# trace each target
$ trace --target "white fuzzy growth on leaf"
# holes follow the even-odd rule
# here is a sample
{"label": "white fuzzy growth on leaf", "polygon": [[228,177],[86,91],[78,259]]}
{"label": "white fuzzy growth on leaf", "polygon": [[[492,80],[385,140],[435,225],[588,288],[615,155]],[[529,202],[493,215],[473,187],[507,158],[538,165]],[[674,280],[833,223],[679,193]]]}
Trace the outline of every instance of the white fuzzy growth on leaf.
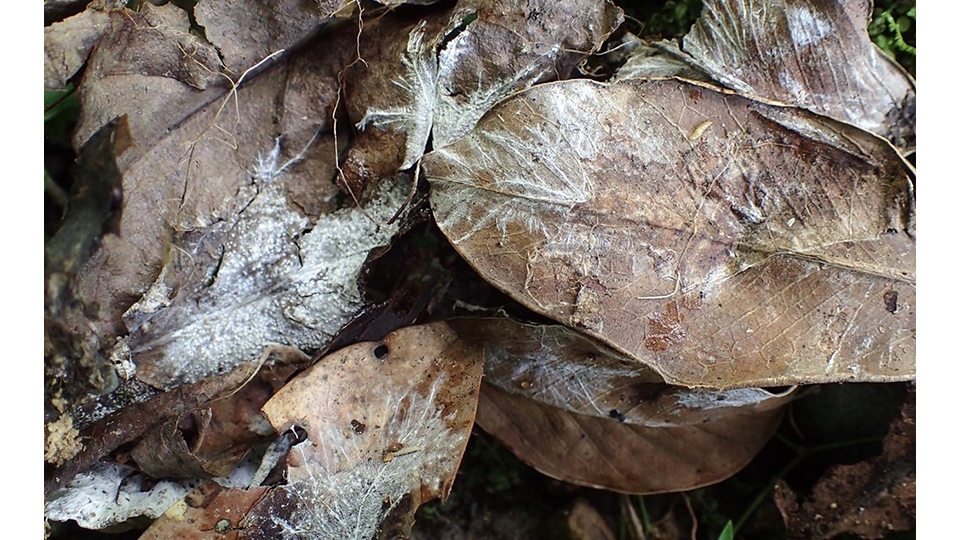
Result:
{"label": "white fuzzy growth on leaf", "polygon": [[140,368],[139,378],[154,386],[168,388],[195,381],[257,359],[266,346],[277,344],[308,350],[323,347],[362,305],[357,280],[369,250],[388,243],[399,225],[384,225],[404,203],[408,183],[400,179],[383,181],[379,195],[363,209],[347,208],[323,217],[313,224],[288,202],[280,171],[274,151],[258,161],[256,176],[263,184],[259,193],[222,235],[222,256],[218,266],[209,269],[209,283],[195,297],[160,310],[131,331],[143,333],[131,347],[134,360],[150,352],[150,369]]}
{"label": "white fuzzy growth on leaf", "polygon": [[55,493],[45,505],[45,518],[54,521],[76,520],[82,528],[98,530],[121,523],[133,517],[141,516],[156,518],[163,514],[167,509],[181,499],[193,488],[192,481],[158,481],[150,490],[141,490],[142,482],[146,477],[128,466],[112,463],[101,463],[89,471],[78,474],[66,487]]}
{"label": "white fuzzy growth on leaf", "polygon": [[410,33],[405,54],[400,57],[400,61],[407,71],[405,76],[393,83],[403,90],[407,98],[407,104],[402,107],[383,109],[368,109],[363,117],[355,126],[362,131],[368,127],[385,128],[406,133],[405,157],[399,169],[408,169],[423,155],[432,126],[436,99],[437,61],[432,47],[424,42],[425,24],[422,20]]}
{"label": "white fuzzy growth on leaf", "polygon": [[[346,437],[341,428],[333,423],[317,427],[315,436],[323,458],[318,461],[302,449],[312,443],[308,440],[297,448],[304,465],[290,470],[287,486],[281,487],[291,494],[298,505],[289,516],[269,516],[270,520],[282,530],[285,538],[331,538],[355,540],[372,538],[384,517],[409,493],[425,487],[432,492],[440,491],[445,477],[452,477],[456,469],[466,433],[449,428],[447,421],[455,413],[437,407],[436,394],[446,381],[441,377],[433,382],[426,396],[413,392],[400,397],[386,396],[386,409],[394,412],[382,423],[383,431],[376,434],[378,444],[363,443],[365,437],[374,434],[370,432],[360,437]],[[398,450],[386,458],[386,446],[396,442]]]}

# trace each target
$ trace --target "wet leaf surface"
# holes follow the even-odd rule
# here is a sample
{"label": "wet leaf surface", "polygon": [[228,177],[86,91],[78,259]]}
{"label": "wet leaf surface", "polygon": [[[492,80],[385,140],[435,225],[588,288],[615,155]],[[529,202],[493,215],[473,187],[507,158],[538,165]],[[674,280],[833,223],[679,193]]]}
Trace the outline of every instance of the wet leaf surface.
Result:
{"label": "wet leaf surface", "polygon": [[719,388],[784,385],[845,380],[880,381],[911,379],[915,373],[915,275],[914,204],[911,174],[892,147],[867,133],[797,109],[765,105],[687,82],[666,80],[605,85],[584,81],[568,81],[539,86],[501,102],[464,138],[425,157],[423,166],[431,184],[431,204],[440,229],[484,278],[532,309],[599,339],[655,369],[671,384]]}

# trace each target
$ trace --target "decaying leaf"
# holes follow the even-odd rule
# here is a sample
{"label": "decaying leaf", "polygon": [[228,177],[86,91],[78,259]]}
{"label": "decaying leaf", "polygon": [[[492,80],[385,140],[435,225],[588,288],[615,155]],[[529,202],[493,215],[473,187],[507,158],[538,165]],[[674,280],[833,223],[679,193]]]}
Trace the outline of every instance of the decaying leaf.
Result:
{"label": "decaying leaf", "polygon": [[[123,163],[125,202],[119,237],[107,240],[82,271],[75,291],[84,304],[99,306],[92,320],[109,354],[137,365],[139,379],[159,388],[169,388],[256,359],[266,345],[279,344],[309,348],[322,346],[353,314],[360,302],[355,279],[367,251],[389,239],[396,226],[378,227],[392,218],[406,196],[407,179],[397,180],[371,196],[370,209],[349,211],[316,221],[334,206],[332,179],[337,165],[330,120],[341,66],[338,58],[302,55],[284,58],[234,93],[222,88],[195,89],[191,108],[173,107],[181,116],[174,119],[152,117],[134,137],[137,155]],[[105,85],[103,80],[81,86],[84,108],[106,110],[117,107],[116,100],[142,86],[139,76],[116,74],[109,103],[98,102],[87,86]],[[112,55],[132,54],[120,48],[122,33],[98,48],[91,64],[118,62]],[[67,322],[76,327],[90,326],[87,316]],[[302,295],[322,307],[314,312],[310,301],[293,300]],[[111,340],[130,334],[113,348]],[[257,294],[271,306],[258,305]]]}
{"label": "decaying leaf", "polygon": [[499,439],[520,458],[544,474],[571,483],[627,493],[655,493],[693,489],[726,479],[746,465],[763,446],[776,429],[780,419],[779,410],[735,415],[716,422],[669,428],[653,428],[625,423],[613,418],[573,413],[502,391],[494,386],[485,384],[482,388],[477,416],[477,424]]}
{"label": "decaying leaf", "polygon": [[412,498],[412,512],[420,503],[448,495],[473,423],[482,368],[479,350],[465,343],[443,322],[398,330],[380,342],[360,343],[327,356],[306,372],[289,383],[264,406],[264,413],[277,431],[305,430],[309,439],[291,451],[286,485],[271,492],[252,512],[244,524],[251,539],[303,535],[322,538],[371,538],[383,517],[407,497]]}
{"label": "decaying leaf", "polygon": [[354,145],[350,149],[343,167],[346,187],[358,197],[366,184],[382,176],[388,176],[412,166],[424,153],[432,128],[436,96],[437,63],[434,38],[440,31],[448,13],[441,10],[424,18],[387,14],[366,24],[359,43],[359,60],[351,64],[344,74],[347,112],[358,131]]}
{"label": "decaying leaf", "polygon": [[[81,448],[65,462],[47,461],[61,466],[46,477],[45,493],[49,494],[60,488],[78,473],[89,469],[123,444],[138,440],[153,427],[167,418],[175,418],[191,410],[209,408],[223,420],[250,419],[251,413],[246,410],[251,405],[248,401],[266,401],[262,393],[271,394],[310,358],[294,348],[270,347],[261,369],[256,365],[246,365],[222,375],[208,377],[197,383],[182,386],[167,392],[160,393],[136,381],[130,386],[121,386],[106,403],[90,403],[72,412],[82,424],[75,444]],[[228,452],[232,441],[223,441],[216,429],[201,447],[201,454],[205,454],[204,461],[211,462],[220,454],[218,448]],[[224,431],[235,430],[243,433],[249,425],[256,430],[256,424],[252,421],[247,424],[226,426]],[[228,409],[229,414],[217,409]],[[117,414],[106,416],[119,409]],[[69,444],[68,439],[59,444]]]}
{"label": "decaying leaf", "polygon": [[45,518],[55,521],[76,520],[82,527],[90,529],[101,529],[120,523],[137,516],[158,517],[193,488],[193,482],[162,480],[155,482],[128,466],[104,462],[79,475],[45,502]]}
{"label": "decaying leaf", "polygon": [[668,386],[651,369],[628,360],[562,326],[523,325],[506,319],[461,319],[450,323],[466,339],[483,345],[485,376],[477,422],[483,429],[498,438],[520,458],[547,475],[573,483],[631,493],[649,493],[686,490],[719,481],[738,471],[759,451],[776,429],[782,406],[790,400],[789,392],[777,396],[761,389],[737,389],[719,392]]}
{"label": "decaying leaf", "polygon": [[790,398],[791,390],[777,394],[758,388],[744,388],[716,391],[667,385],[655,371],[562,326],[542,326],[526,325],[504,318],[454,320],[449,323],[462,337],[482,343],[484,350],[484,382],[512,394],[574,413],[613,419],[623,422],[652,428],[693,425],[716,421],[730,415],[780,409]]}
{"label": "decaying leaf", "polygon": [[238,526],[240,522],[263,496],[267,490],[266,486],[247,489],[227,489],[212,481],[206,481],[172,506],[161,516],[140,536],[140,540],[165,540],[175,538],[181,540],[238,540],[244,531]]}
{"label": "decaying leaf", "polygon": [[902,147],[913,148],[915,138],[916,92],[910,77],[873,45],[867,32],[873,3],[849,0],[772,2],[764,0],[706,0],[700,17],[683,40],[683,50],[691,55],[693,62],[715,79],[735,90],[792,104],[844,121],[889,138]]}
{"label": "decaying leaf", "polygon": [[421,157],[432,133],[434,147],[445,145],[468,131],[481,116],[503,97],[539,82],[566,77],[581,60],[598,48],[622,20],[622,11],[607,0],[581,0],[559,3],[549,0],[463,0],[452,10],[432,11],[426,17],[407,14],[386,15],[365,25],[359,40],[359,57],[346,72],[346,98],[349,114],[360,133],[344,165],[344,180],[350,192],[359,193],[368,180],[409,168]]}
{"label": "decaying leaf", "polygon": [[202,26],[206,36],[223,57],[225,66],[232,74],[239,75],[273,53],[297,45],[325,23],[351,15],[358,2],[354,0],[315,0],[308,2],[297,0],[270,1],[262,0],[202,0],[194,9],[198,24]]}
{"label": "decaying leaf", "polygon": [[200,408],[174,414],[152,427],[132,449],[130,455],[141,470],[155,478],[192,478],[227,477],[253,446],[277,436],[260,412],[262,406],[310,358],[293,348],[276,350],[271,349],[264,353],[278,359],[252,376],[245,377],[238,388],[228,388],[224,395]]}
{"label": "decaying leaf", "polygon": [[[112,16],[109,12],[98,9],[89,9],[68,19],[53,24],[44,29],[44,88],[52,90],[59,90],[67,86],[68,80],[76,74],[86,61],[91,51],[105,34],[109,32],[112,26],[120,23],[120,19]],[[46,7],[51,2],[44,2]]]}
{"label": "decaying leaf", "polygon": [[[150,149],[168,128],[177,124],[229,84],[229,80],[221,75],[222,65],[215,48],[189,32],[190,24],[187,13],[172,4],[158,7],[145,2],[137,13],[128,9],[108,11],[110,31],[104,33],[86,64],[78,86],[81,103],[81,116],[73,136],[74,144],[78,146],[107,121],[120,114],[129,116],[132,135],[141,149]],[[218,92],[205,93],[201,91],[212,86],[219,86]],[[91,8],[76,17],[91,17],[88,12],[99,13]],[[49,58],[45,65],[50,66]]]}
{"label": "decaying leaf", "polygon": [[911,171],[890,145],[869,133],[798,109],[762,104],[687,81],[661,80],[605,84],[572,80],[538,86],[500,102],[467,136],[424,157],[424,170],[431,183],[431,202],[438,225],[462,255],[490,282],[532,309],[597,338],[654,369],[673,385],[720,388],[770,386],[846,380],[877,381],[909,380],[915,376],[915,256],[914,201]]}
{"label": "decaying leaf", "polygon": [[59,230],[44,246],[44,382],[45,422],[51,423],[45,429],[45,461],[59,466],[73,457],[83,446],[76,438],[78,426],[69,414],[74,403],[91,395],[108,393],[117,387],[118,381],[114,368],[100,352],[101,338],[88,326],[70,326],[64,320],[84,317],[85,306],[77,302],[74,289],[78,273],[104,239],[117,234],[123,198],[122,181],[117,160],[130,146],[130,135],[126,116],[113,120],[99,130],[82,148],[74,170],[74,182],[71,198]]}
{"label": "decaying leaf", "polygon": [[437,101],[433,133],[433,146],[437,148],[447,145],[468,132],[482,116],[504,97],[538,83],[567,77],[580,61],[595,51],[620,24],[623,17],[622,11],[608,0],[571,0],[563,2],[552,0],[463,0],[458,2],[439,50]]}

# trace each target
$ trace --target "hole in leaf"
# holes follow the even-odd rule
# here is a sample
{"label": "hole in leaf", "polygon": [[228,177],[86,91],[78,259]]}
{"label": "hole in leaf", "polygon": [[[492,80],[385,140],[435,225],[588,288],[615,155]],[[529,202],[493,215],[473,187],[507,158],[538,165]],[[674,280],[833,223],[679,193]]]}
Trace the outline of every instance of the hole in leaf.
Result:
{"label": "hole in leaf", "polygon": [[374,349],[374,354],[378,359],[382,359],[388,354],[389,350],[387,346],[381,344]]}

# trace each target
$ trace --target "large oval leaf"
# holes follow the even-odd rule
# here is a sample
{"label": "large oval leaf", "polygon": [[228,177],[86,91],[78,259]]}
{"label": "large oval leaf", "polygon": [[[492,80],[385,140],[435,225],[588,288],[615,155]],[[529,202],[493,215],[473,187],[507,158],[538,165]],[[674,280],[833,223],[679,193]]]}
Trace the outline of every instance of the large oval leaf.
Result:
{"label": "large oval leaf", "polygon": [[462,319],[449,322],[462,338],[482,346],[484,358],[484,380],[477,422],[531,466],[552,477],[583,485],[632,493],[648,493],[685,490],[720,481],[739,471],[764,445],[776,429],[782,406],[792,399],[792,391],[777,395],[757,388],[714,391],[666,385],[650,368],[630,361],[563,326],[526,325],[507,319]]}
{"label": "large oval leaf", "polygon": [[534,310],[598,338],[656,369],[669,383],[720,388],[840,381],[883,381],[911,379],[915,372],[915,254],[913,185],[908,168],[888,142],[853,127],[800,110],[759,103],[704,86],[673,80],[605,84],[573,80],[540,86],[501,102],[469,135],[424,157],[424,167],[431,184],[431,203],[439,226],[459,251],[487,280]]}

